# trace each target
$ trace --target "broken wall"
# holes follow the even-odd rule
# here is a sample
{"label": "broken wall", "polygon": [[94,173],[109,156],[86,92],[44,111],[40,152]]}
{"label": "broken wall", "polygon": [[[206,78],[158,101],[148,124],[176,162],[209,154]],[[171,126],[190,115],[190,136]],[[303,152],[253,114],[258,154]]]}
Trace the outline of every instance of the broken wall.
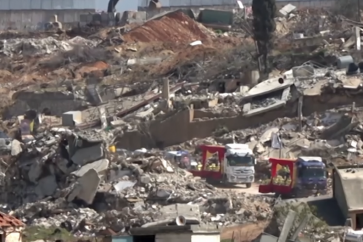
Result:
{"label": "broken wall", "polygon": [[[293,117],[297,115],[297,102],[293,102],[275,110],[250,117],[238,116],[234,117],[209,119],[209,120],[196,121],[195,118],[208,117],[215,116],[215,114],[199,110],[188,109],[178,112],[162,121],[154,121],[147,125],[143,130],[139,131],[128,132],[118,139],[120,148],[134,150],[143,147],[162,147],[177,144],[196,138],[204,138],[213,135],[214,131],[221,127],[226,127],[229,131],[247,128],[262,124],[267,123],[281,117]],[[315,112],[319,112],[339,106],[346,105],[350,105],[355,101],[357,106],[363,106],[363,100],[358,96],[348,96],[344,94],[321,94],[314,96],[305,96],[303,102],[303,115],[306,116]]]}
{"label": "broken wall", "polygon": [[156,120],[148,125],[147,130],[135,131],[126,133],[118,139],[118,145],[122,148],[133,150],[143,147],[163,147],[181,143],[194,138],[203,138],[211,135],[216,130],[221,127],[227,127],[228,130],[232,130],[241,129],[254,126],[260,122],[259,120],[263,120],[264,122],[268,122],[282,116],[291,116],[292,110],[295,107],[287,106],[268,113],[247,118],[242,116],[212,119],[200,121],[193,121],[195,112],[200,113],[199,110],[187,109],[177,113],[162,122]]}
{"label": "broken wall", "polygon": [[315,47],[323,44],[323,37],[321,36],[315,36],[311,37],[307,37],[299,39],[295,39],[292,41],[292,45],[296,48],[313,47]]}
{"label": "broken wall", "polygon": [[42,112],[46,108],[50,109],[52,114],[53,115],[61,116],[64,113],[69,111],[82,109],[84,102],[80,100],[75,100],[74,94],[67,94],[60,92],[47,92],[43,93],[27,92],[16,93],[13,97],[15,103],[6,109],[5,115],[8,119],[14,116],[23,115],[27,110],[32,109]]}

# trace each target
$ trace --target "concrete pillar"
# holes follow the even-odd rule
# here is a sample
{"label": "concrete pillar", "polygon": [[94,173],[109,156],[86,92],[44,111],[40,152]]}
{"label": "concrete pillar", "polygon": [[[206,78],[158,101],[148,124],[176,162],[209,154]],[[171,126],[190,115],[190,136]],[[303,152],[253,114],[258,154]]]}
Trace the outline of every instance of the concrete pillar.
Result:
{"label": "concrete pillar", "polygon": [[357,50],[361,50],[361,42],[360,31],[360,27],[355,27],[356,43],[356,48]]}
{"label": "concrete pillar", "polygon": [[245,73],[245,83],[250,87],[252,87],[258,84],[259,83],[260,75],[259,71],[257,70],[250,70]]}
{"label": "concrete pillar", "polygon": [[169,102],[170,98],[170,91],[169,80],[168,78],[164,78],[163,82],[163,86],[162,93],[163,98]]}
{"label": "concrete pillar", "polygon": [[260,77],[260,72],[258,70],[255,70],[251,71],[251,81],[252,83],[256,83],[256,85],[259,81]]}
{"label": "concrete pillar", "polygon": [[58,22],[58,16],[56,15],[52,16],[54,17],[53,22]]}

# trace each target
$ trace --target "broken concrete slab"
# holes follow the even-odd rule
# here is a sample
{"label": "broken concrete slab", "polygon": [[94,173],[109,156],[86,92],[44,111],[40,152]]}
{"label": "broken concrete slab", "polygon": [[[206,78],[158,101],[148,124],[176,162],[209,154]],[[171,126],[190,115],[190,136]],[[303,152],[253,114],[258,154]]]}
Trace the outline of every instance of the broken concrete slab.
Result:
{"label": "broken concrete slab", "polygon": [[286,5],[282,8],[279,10],[279,12],[283,17],[286,17],[295,10],[296,10],[296,7],[295,6],[291,4],[288,4]]}
{"label": "broken concrete slab", "polygon": [[107,169],[109,165],[109,160],[107,159],[103,159],[90,163],[86,164],[76,171],[72,172],[72,174],[78,177],[81,177],[91,169],[93,169],[97,171],[99,173]]}
{"label": "broken concrete slab", "polygon": [[99,143],[99,144],[91,146],[91,147],[77,149],[71,159],[73,162],[77,164],[82,166],[88,163],[98,160],[102,159],[104,156],[104,148],[102,143]]}
{"label": "broken concrete slab", "polygon": [[42,198],[53,195],[55,192],[58,186],[57,182],[56,181],[56,177],[52,175],[48,176],[47,176],[40,179],[37,186],[35,190],[39,198]]}
{"label": "broken concrete slab", "polygon": [[72,201],[76,198],[78,198],[82,200],[86,203],[91,205],[93,201],[100,183],[100,178],[98,175],[97,171],[93,169],[90,169],[80,178],[74,188],[69,195],[67,201]]}
{"label": "broken concrete slab", "polygon": [[288,88],[285,88],[281,96],[281,100],[284,101],[288,101],[288,100],[290,97],[290,91],[291,87],[286,87]]}
{"label": "broken concrete slab", "polygon": [[114,187],[117,192],[120,192],[125,189],[131,187],[132,187],[137,183],[134,181],[122,181],[118,182],[115,186],[114,184]]}
{"label": "broken concrete slab", "polygon": [[137,113],[136,113],[135,117],[138,118],[144,118],[149,116],[153,114],[154,108],[152,107],[149,108],[143,111],[141,111]]}
{"label": "broken concrete slab", "polygon": [[124,120],[118,119],[120,120],[115,120],[110,122],[112,126],[113,127],[117,127],[122,126],[127,124]]}
{"label": "broken concrete slab", "polygon": [[250,110],[249,112],[243,114],[243,116],[248,117],[254,116],[256,115],[270,111],[274,109],[277,109],[285,105],[286,105],[286,101],[278,101],[266,107],[262,107]]}
{"label": "broken concrete slab", "polygon": [[322,138],[327,139],[332,139],[337,138],[347,132],[352,128],[353,117],[347,114],[343,116],[342,116],[338,122],[323,130],[322,134]]}
{"label": "broken concrete slab", "polygon": [[294,84],[295,80],[293,79],[285,79],[283,83],[280,83],[279,80],[281,78],[273,78],[262,82],[258,84],[249,90],[244,98],[245,99],[252,98],[254,97],[263,95],[274,92],[279,90],[284,89]]}
{"label": "broken concrete slab", "polygon": [[22,151],[22,149],[21,142],[20,142],[17,140],[12,140],[11,145],[11,156],[15,156],[19,155]]}
{"label": "broken concrete slab", "polygon": [[164,218],[175,218],[179,216],[189,217],[200,218],[200,212],[199,205],[195,204],[172,204],[174,205],[170,205],[162,207],[161,212],[162,213]]}
{"label": "broken concrete slab", "polygon": [[69,166],[69,161],[66,159],[60,159],[56,162],[56,166],[65,174],[69,174],[70,172],[75,170],[76,169],[76,165],[72,164],[72,166]]}
{"label": "broken concrete slab", "polygon": [[362,82],[360,78],[355,76],[349,76],[345,77],[342,81],[341,79],[343,87],[343,88],[348,89],[356,89],[360,86]]}
{"label": "broken concrete slab", "polygon": [[170,162],[164,159],[160,159],[163,166],[166,170],[168,172],[173,173],[174,171],[173,167],[170,163]]}
{"label": "broken concrete slab", "polygon": [[38,160],[34,160],[31,164],[30,169],[28,173],[28,177],[31,182],[36,183],[39,178],[40,178],[42,171],[42,166]]}
{"label": "broken concrete slab", "polygon": [[310,78],[314,76],[315,75],[315,71],[314,67],[308,65],[304,65],[302,66],[297,66],[292,68],[292,73],[294,78]]}
{"label": "broken concrete slab", "polygon": [[62,114],[62,126],[68,126],[72,127],[83,122],[82,115],[82,111],[70,111]]}

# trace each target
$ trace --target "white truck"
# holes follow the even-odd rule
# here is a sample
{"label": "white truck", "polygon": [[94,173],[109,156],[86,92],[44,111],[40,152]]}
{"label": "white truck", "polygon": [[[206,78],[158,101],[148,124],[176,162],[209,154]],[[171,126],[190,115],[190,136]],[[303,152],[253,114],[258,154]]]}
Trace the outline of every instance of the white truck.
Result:
{"label": "white truck", "polygon": [[246,184],[247,188],[251,187],[255,179],[255,158],[253,153],[246,143],[244,144],[233,143],[225,145],[225,150],[224,159],[222,163],[222,168],[221,170],[223,174],[223,181],[226,183],[242,184]]}

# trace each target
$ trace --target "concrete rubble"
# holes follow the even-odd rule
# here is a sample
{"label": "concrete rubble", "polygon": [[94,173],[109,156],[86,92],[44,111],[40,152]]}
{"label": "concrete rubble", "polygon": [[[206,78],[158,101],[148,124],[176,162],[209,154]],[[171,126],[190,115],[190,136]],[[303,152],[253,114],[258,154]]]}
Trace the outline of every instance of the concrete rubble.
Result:
{"label": "concrete rubble", "polygon": [[10,55],[18,54],[26,56],[35,55],[50,54],[54,52],[61,51],[67,51],[72,50],[74,46],[79,45],[84,45],[88,46],[93,47],[97,45],[97,41],[88,40],[78,36],[74,38],[67,41],[60,41],[52,37],[48,37],[44,39],[38,40],[40,39],[18,39],[2,40],[0,44],[1,48],[0,54],[7,56],[12,56]]}
{"label": "concrete rubble", "polygon": [[[71,226],[71,231],[87,234],[94,233],[106,227],[118,232],[128,227],[155,221],[168,215],[163,212],[168,206],[171,210],[173,205],[164,206],[166,204],[175,204],[180,206],[195,207],[198,211],[196,215],[202,221],[206,223],[214,222],[222,226],[243,222],[253,222],[259,220],[266,220],[272,215],[270,205],[273,200],[260,196],[219,191],[204,181],[193,177],[190,173],[175,166],[161,157],[159,153],[150,153],[143,155],[136,152],[129,152],[130,155],[109,153],[107,148],[113,136],[102,131],[95,133],[74,132],[68,129],[53,128],[43,135],[36,136],[30,143],[24,144],[24,152],[17,155],[17,161],[8,171],[18,175],[22,179],[15,179],[5,180],[6,188],[3,192],[2,198],[7,198],[11,205],[5,208],[13,215],[22,218],[27,224],[46,226],[61,226],[67,224]],[[88,230],[78,226],[85,221],[93,224],[92,229]],[[105,138],[100,142],[101,137]]]}
{"label": "concrete rubble", "polygon": [[[357,24],[343,17],[321,9],[298,8],[291,3],[279,9],[273,50],[268,60],[271,69],[268,75],[259,72],[251,26],[251,13],[246,10],[234,12],[204,9],[197,17],[193,11],[180,10],[158,15],[145,21],[140,17],[122,26],[102,26],[84,23],[76,28],[41,33],[1,32],[0,51],[1,109],[0,134],[0,181],[1,187],[0,206],[2,211],[17,217],[30,226],[61,227],[78,236],[94,236],[106,231],[122,233],[133,227],[146,227],[155,222],[172,220],[181,215],[196,218],[200,224],[212,224],[222,228],[237,225],[263,225],[269,233],[278,235],[283,223],[276,215],[279,206],[289,206],[277,199],[258,193],[258,185],[268,177],[270,172],[269,157],[294,158],[301,156],[321,156],[330,169],[334,164],[361,163],[363,152],[362,80],[363,66],[355,50],[358,41],[352,27]],[[215,186],[179,167],[165,156],[167,151],[186,149],[197,162],[202,158],[198,148],[201,144],[225,144],[235,142],[247,144],[257,158],[256,171],[256,183],[250,189],[228,188]],[[315,239],[331,238],[332,229],[320,229]],[[308,225],[305,231],[314,232],[314,225]]]}

